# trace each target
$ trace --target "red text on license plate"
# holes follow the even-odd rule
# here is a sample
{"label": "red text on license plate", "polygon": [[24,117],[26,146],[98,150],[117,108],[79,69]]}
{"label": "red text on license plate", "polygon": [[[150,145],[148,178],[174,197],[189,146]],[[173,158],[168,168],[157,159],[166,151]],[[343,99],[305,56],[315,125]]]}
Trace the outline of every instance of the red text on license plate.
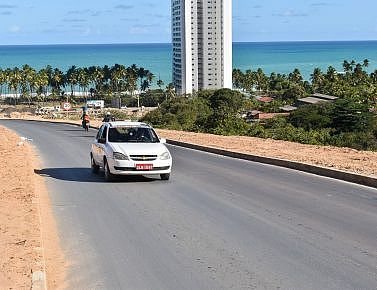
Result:
{"label": "red text on license plate", "polygon": [[136,166],[136,170],[144,170],[142,171],[147,170],[152,170],[153,168],[153,164],[137,164]]}

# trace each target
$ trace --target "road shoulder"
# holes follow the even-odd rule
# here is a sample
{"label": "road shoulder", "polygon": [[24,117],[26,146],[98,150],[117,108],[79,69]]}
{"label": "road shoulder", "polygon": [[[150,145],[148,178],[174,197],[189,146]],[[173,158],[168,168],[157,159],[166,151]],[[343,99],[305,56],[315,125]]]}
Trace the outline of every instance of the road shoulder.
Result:
{"label": "road shoulder", "polygon": [[[47,190],[42,177],[33,171],[40,168],[35,151],[27,140],[23,140],[12,131],[0,126],[0,161],[2,165],[0,169],[0,231],[1,235],[0,246],[0,284],[3,289],[43,289],[47,287],[51,289],[64,289],[65,265],[64,256],[59,244],[58,233],[53,215]],[[46,276],[47,280],[42,278]]]}

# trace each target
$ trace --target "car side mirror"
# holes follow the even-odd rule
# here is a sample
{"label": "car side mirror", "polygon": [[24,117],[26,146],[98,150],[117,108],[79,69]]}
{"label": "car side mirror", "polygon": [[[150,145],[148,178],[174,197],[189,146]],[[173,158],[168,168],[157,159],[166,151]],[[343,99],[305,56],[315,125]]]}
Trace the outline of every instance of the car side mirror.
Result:
{"label": "car side mirror", "polygon": [[99,140],[98,138],[98,143],[103,144],[107,143],[106,142],[106,139],[104,138],[100,138]]}
{"label": "car side mirror", "polygon": [[168,141],[164,138],[161,138],[160,141],[160,143],[166,144],[167,142]]}

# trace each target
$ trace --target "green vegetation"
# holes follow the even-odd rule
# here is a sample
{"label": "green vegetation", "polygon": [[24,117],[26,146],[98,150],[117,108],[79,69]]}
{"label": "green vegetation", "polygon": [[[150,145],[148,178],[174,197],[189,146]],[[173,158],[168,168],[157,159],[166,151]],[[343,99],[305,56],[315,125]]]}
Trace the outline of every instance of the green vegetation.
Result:
{"label": "green vegetation", "polygon": [[[109,100],[115,95],[119,96],[126,92],[132,97],[136,90],[146,92],[151,86],[154,76],[150,71],[135,65],[128,67],[117,64],[111,67],[105,65],[104,67],[96,66],[82,68],[74,66],[70,67],[66,72],[62,72],[60,69],[49,66],[38,71],[26,64],[21,68],[6,69],[4,70],[0,69],[0,94],[8,93],[21,96],[21,101],[26,99],[29,103],[33,101],[57,100],[67,98],[63,94],[68,91],[72,97],[76,91],[92,98],[99,98]],[[159,80],[157,84],[161,87],[164,83]],[[16,104],[17,98],[10,99]],[[140,105],[139,100],[135,98],[137,104]],[[70,99],[74,102],[74,98]]]}
{"label": "green vegetation", "polygon": [[241,93],[227,89],[222,89],[215,91],[201,91],[193,98],[181,97],[173,98],[163,103],[160,108],[146,115],[143,120],[152,124],[158,127],[162,127],[171,129],[211,133],[229,135],[237,134],[244,129],[248,128],[248,124],[238,116],[238,112],[244,107],[244,98]]}
{"label": "green vegetation", "polygon": [[[113,66],[78,68],[73,66],[65,73],[49,66],[38,71],[26,65],[21,68],[0,70],[0,94],[7,93],[22,95],[21,99],[29,102],[50,100],[55,101],[66,99],[65,91],[72,93],[77,90],[94,99],[105,99],[108,103],[114,96],[122,98],[122,104],[132,107],[139,106],[158,107],[158,109],[147,114],[143,120],[157,127],[198,132],[204,132],[223,135],[243,135],[292,141],[310,144],[352,147],[361,150],[377,150],[377,70],[367,74],[366,69],[369,65],[369,61],[365,60],[361,63],[344,61],[343,66],[344,71],[339,73],[331,66],[324,73],[318,68],[314,69],[309,82],[304,80],[298,68],[288,75],[272,73],[269,77],[260,69],[255,71],[249,70],[245,72],[235,69],[233,73],[233,83],[235,91],[224,89],[213,91],[199,91],[190,96],[176,96],[171,83],[163,90],[164,82],[158,78],[156,83],[159,89],[150,90],[154,76],[150,71],[133,65],[129,67],[117,64]],[[256,122],[245,118],[246,113],[255,110],[267,113],[279,113],[283,105],[294,105],[299,98],[308,96],[314,93],[319,93],[336,96],[338,101],[302,106],[288,116],[279,116],[272,119]],[[268,103],[257,101],[257,96],[272,96],[272,101]],[[71,96],[71,102],[83,101]],[[135,90],[140,90],[141,94],[134,95]],[[17,98],[12,98],[12,102],[16,103]]]}
{"label": "green vegetation", "polygon": [[[262,70],[242,72],[234,69],[233,78],[234,86],[238,91],[224,89],[216,91],[201,91],[190,97],[180,97],[170,98],[161,104],[159,109],[150,113],[144,117],[144,121],[149,122],[157,127],[198,132],[204,132],[225,135],[242,135],[283,140],[318,145],[330,145],[354,148],[360,150],[377,150],[377,122],[376,115],[377,93],[377,70],[370,74],[364,70],[370,63],[366,60],[361,64],[344,61],[344,73],[338,73],[330,66],[325,74],[316,68],[311,76],[311,82],[305,81],[297,69],[288,75],[277,74],[265,75]],[[288,116],[283,117],[279,116],[269,120],[258,122],[247,122],[241,117],[243,112],[251,110],[259,110],[263,112],[280,112],[280,106],[294,104],[298,98],[308,96],[314,92],[336,96],[339,100],[313,105],[307,105],[300,107]],[[253,97],[257,95],[264,95],[273,96],[274,100],[270,103],[261,103]]]}
{"label": "green vegetation", "polygon": [[343,66],[345,72],[339,73],[331,65],[327,70],[327,72],[323,72],[317,67],[311,75],[311,82],[304,80],[298,69],[287,75],[273,73],[269,76],[265,75],[261,69],[255,71],[247,70],[245,73],[237,69],[233,70],[233,82],[234,88],[253,95],[260,94],[268,94],[276,97],[276,100],[287,102],[293,102],[299,98],[316,92],[335,96],[341,98],[346,98],[351,99],[357,102],[362,102],[376,108],[377,103],[377,69],[369,75],[365,70],[369,65],[369,60],[365,60],[361,63],[344,61]]}

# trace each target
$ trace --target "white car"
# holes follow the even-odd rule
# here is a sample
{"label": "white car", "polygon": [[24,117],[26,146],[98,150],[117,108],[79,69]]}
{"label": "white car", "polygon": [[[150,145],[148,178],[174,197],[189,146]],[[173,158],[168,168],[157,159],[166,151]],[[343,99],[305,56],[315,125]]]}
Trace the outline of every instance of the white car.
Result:
{"label": "white car", "polygon": [[153,128],[144,123],[123,121],[107,122],[101,126],[93,143],[90,154],[92,171],[97,174],[101,166],[104,169],[106,181],[111,181],[115,175],[160,175],[162,180],[169,180],[172,167],[172,158],[170,152],[164,144],[167,141],[158,137]]}

